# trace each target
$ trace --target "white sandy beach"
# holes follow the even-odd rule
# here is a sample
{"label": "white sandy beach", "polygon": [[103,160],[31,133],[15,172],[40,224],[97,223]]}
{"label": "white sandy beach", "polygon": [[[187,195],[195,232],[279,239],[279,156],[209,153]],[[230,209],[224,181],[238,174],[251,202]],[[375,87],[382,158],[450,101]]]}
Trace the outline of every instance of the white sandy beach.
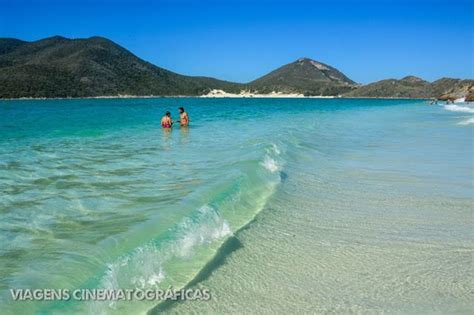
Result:
{"label": "white sandy beach", "polygon": [[[209,93],[205,95],[201,95],[201,97],[208,98],[302,98],[309,97],[299,93],[286,93],[273,91],[267,94],[255,93],[248,91],[242,90],[239,94],[233,93],[229,93],[222,90],[214,89],[209,92]],[[318,98],[334,98],[334,96],[315,96]]]}

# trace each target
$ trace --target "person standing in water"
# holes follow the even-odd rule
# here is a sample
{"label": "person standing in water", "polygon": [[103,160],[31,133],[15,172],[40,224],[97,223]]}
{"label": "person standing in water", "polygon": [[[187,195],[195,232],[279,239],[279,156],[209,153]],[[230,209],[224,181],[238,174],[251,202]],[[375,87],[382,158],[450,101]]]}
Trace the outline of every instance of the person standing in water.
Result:
{"label": "person standing in water", "polygon": [[184,127],[189,125],[189,117],[187,113],[185,111],[183,107],[179,107],[180,123],[181,126]]}
{"label": "person standing in water", "polygon": [[168,110],[163,117],[161,121],[161,123],[162,127],[166,129],[170,129],[172,126],[173,122],[171,118],[171,114]]}

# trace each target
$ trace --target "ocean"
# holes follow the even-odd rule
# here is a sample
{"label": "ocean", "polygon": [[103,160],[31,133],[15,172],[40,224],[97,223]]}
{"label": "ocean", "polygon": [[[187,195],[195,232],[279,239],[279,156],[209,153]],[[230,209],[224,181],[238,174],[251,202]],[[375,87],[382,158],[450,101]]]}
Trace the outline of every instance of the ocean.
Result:
{"label": "ocean", "polygon": [[[2,314],[46,314],[235,313],[261,314],[314,313],[470,313],[474,307],[473,232],[474,187],[473,146],[474,106],[465,103],[429,106],[425,100],[312,99],[256,99],[159,98],[153,99],[108,99],[0,101],[0,305]],[[164,289],[207,288],[213,297],[208,301],[59,301],[13,301],[10,289]],[[190,115],[190,127],[162,130],[159,121],[168,109],[175,120],[182,105]]]}

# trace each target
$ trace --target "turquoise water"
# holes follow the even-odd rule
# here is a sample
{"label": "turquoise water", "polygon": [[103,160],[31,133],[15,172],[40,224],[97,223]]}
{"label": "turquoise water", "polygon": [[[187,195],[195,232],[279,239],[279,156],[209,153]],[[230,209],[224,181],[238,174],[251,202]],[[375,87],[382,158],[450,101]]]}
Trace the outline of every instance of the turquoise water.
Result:
{"label": "turquoise water", "polygon": [[[12,302],[8,288],[159,288],[191,286],[210,288],[212,301],[176,303],[155,308],[153,312],[198,313],[378,312],[415,313],[420,311],[468,313],[472,307],[473,201],[473,108],[469,105],[427,106],[425,101],[400,100],[234,99],[161,99],[14,101],[0,101],[0,231],[0,284],[2,313],[99,313],[119,314],[142,313],[153,308],[157,302]],[[170,132],[158,128],[162,113],[184,105],[192,118],[189,129],[175,128]]]}

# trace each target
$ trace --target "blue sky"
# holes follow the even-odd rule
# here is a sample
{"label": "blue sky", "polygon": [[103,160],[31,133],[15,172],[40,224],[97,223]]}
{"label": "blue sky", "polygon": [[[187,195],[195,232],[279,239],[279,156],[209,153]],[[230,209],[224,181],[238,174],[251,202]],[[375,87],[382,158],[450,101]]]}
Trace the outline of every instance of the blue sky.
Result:
{"label": "blue sky", "polygon": [[140,57],[157,65],[182,74],[210,76],[233,81],[247,82],[300,57],[309,57],[336,67],[356,82],[365,83],[387,78],[400,78],[411,73],[431,81],[444,76],[466,78],[474,78],[474,62],[473,41],[474,35],[473,0],[358,1],[353,0],[337,1],[250,1],[246,0],[236,1],[179,1],[136,1],[86,0],[82,1],[0,0],[0,37],[12,37],[28,40],[35,40],[54,35],[76,38],[98,35],[106,37],[125,47]]}

